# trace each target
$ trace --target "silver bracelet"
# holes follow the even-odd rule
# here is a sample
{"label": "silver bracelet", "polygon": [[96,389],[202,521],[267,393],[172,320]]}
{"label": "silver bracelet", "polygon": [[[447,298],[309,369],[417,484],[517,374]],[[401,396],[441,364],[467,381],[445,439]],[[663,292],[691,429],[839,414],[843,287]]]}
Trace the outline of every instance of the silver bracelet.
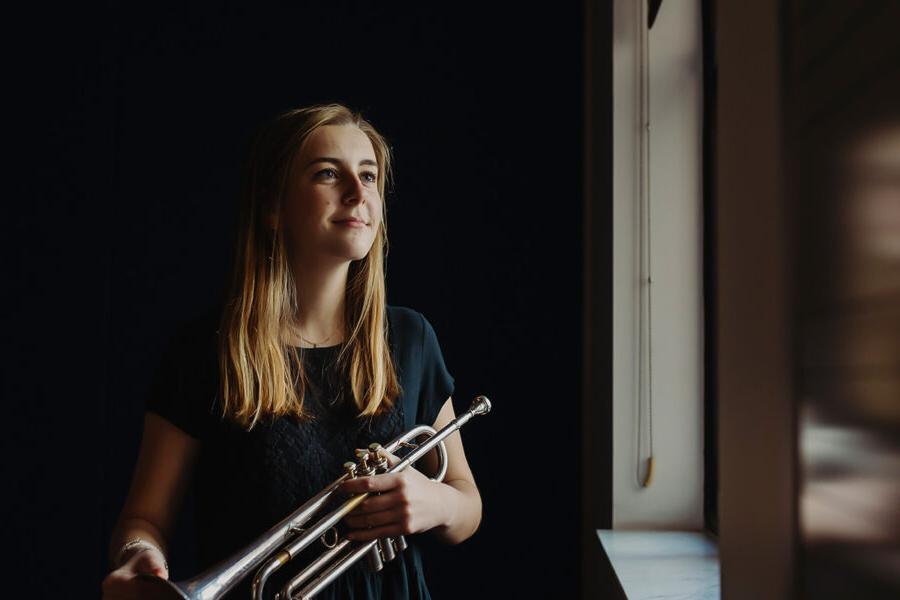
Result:
{"label": "silver bracelet", "polygon": [[115,568],[119,568],[123,564],[125,556],[130,550],[136,547],[141,547],[142,549],[135,553],[136,554],[141,551],[150,549],[154,549],[160,552],[163,556],[165,568],[168,572],[169,568],[165,555],[159,547],[142,538],[138,537],[130,540],[123,545],[117,553],[115,563]]}

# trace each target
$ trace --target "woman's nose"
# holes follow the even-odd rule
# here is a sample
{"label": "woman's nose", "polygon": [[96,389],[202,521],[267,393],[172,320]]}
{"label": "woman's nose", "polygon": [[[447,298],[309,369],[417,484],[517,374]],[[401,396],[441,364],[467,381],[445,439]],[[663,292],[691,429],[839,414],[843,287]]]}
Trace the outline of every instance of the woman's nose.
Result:
{"label": "woman's nose", "polygon": [[345,202],[352,203],[357,203],[365,201],[365,188],[363,182],[357,177],[353,177],[348,185],[349,189],[347,194],[345,197]]}

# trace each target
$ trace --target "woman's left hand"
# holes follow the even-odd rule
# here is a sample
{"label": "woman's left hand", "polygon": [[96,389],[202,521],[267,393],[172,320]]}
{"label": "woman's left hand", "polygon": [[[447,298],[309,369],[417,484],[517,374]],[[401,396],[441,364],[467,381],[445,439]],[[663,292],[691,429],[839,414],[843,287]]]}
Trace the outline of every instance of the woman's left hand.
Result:
{"label": "woman's left hand", "polygon": [[[383,473],[346,480],[338,487],[339,491],[350,495],[367,492],[373,492],[342,520],[352,529],[347,535],[348,539],[365,541],[380,538],[412,534],[428,530],[447,523],[447,509],[442,482],[433,481],[410,465],[399,473]],[[390,466],[397,464],[400,459],[382,448],[379,453],[386,457]]]}

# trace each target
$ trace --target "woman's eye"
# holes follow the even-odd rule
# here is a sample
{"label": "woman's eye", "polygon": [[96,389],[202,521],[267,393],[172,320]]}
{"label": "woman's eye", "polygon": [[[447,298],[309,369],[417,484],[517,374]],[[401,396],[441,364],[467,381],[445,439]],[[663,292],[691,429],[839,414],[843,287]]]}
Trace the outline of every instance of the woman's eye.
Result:
{"label": "woman's eye", "polygon": [[[371,183],[377,182],[377,174],[370,172],[365,172],[362,174],[364,178]],[[332,168],[328,168],[320,171],[316,173],[316,176],[320,176],[326,173],[330,173],[336,177],[336,171]]]}

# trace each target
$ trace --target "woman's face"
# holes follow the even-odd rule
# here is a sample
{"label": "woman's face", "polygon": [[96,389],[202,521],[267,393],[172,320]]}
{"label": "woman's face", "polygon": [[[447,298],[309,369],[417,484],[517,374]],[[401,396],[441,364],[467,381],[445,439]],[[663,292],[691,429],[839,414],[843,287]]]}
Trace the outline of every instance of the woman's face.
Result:
{"label": "woman's face", "polygon": [[354,125],[328,125],[320,127],[309,136],[297,154],[284,208],[285,225],[292,253],[306,259],[327,257],[347,261],[362,259],[369,252],[381,223],[382,201],[377,188],[378,167],[373,147],[367,135]]}

